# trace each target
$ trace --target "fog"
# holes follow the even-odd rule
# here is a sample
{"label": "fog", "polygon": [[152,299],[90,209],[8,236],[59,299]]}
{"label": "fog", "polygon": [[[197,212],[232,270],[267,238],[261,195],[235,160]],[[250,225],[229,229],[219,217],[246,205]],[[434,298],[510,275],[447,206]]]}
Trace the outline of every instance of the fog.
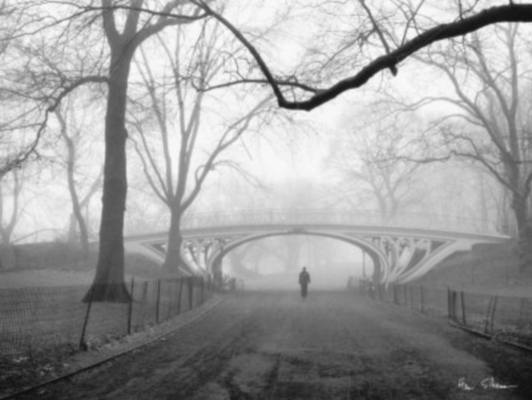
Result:
{"label": "fog", "polygon": [[[146,42],[132,64],[127,121],[127,199],[124,228],[126,238],[138,225],[148,233],[161,228],[159,221],[169,221],[173,194],[178,170],[182,119],[192,118],[191,108],[198,104],[197,120],[187,123],[198,128],[186,165],[189,174],[178,209],[189,217],[202,213],[277,210],[311,210],[378,213],[384,224],[402,215],[440,215],[452,221],[483,221],[483,229],[497,228],[515,234],[516,222],[510,207],[512,200],[495,150],[480,122],[486,120],[465,107],[445,72],[418,59],[403,63],[397,77],[385,71],[355,93],[347,93],[308,113],[280,110],[267,86],[224,86],[215,90],[197,90],[193,79],[183,79],[181,103],[171,97],[170,66],[175,60],[156,42]],[[78,243],[81,231],[73,217],[73,198],[78,198],[90,242],[97,243],[102,207],[101,175],[104,152],[103,141],[105,101],[100,89],[86,86],[69,95],[59,110],[67,123],[63,126],[58,115],[50,116],[44,140],[35,159],[3,177],[1,202],[2,242],[11,243],[50,241]],[[345,68],[350,54],[338,38],[352,30],[351,21],[314,10],[303,6],[278,13],[286,4],[248,4],[243,8],[236,2],[228,5],[228,18],[262,38],[255,45],[280,76],[291,76],[311,65],[331,65],[333,76],[323,75],[323,83],[350,74],[353,67]],[[314,288],[344,287],[349,275],[362,275],[362,251],[348,245],[314,237],[301,239],[301,250],[290,253],[291,237],[279,236],[274,245],[285,250],[285,261],[258,250],[245,263],[254,265],[256,285],[290,286],[303,264],[312,272]],[[168,46],[181,52],[182,73],[195,76],[197,66],[213,62],[212,86],[226,82],[245,69],[222,61],[229,45],[235,58],[253,66],[254,61],[229,33],[219,27],[190,24],[176,36],[167,32],[160,33]],[[482,77],[470,76],[467,63],[453,71],[468,98],[482,98]],[[474,39],[492,43],[485,51],[508,50],[509,44],[488,35]],[[502,80],[500,93],[506,93],[504,59],[487,66]],[[497,117],[501,107],[490,94],[482,100],[484,108]],[[160,89],[146,80],[147,76],[169,89],[155,93],[160,97],[151,104],[146,95]],[[2,149],[19,148],[24,135],[15,128],[11,131],[21,133],[13,143],[6,140]],[[22,102],[5,111],[11,117],[29,107]],[[224,274],[237,273],[228,255],[224,261]],[[327,36],[329,26],[323,18],[338,25],[338,36]],[[75,147],[75,160],[70,160],[65,130]],[[98,53],[86,55],[99,66],[108,62]],[[234,139],[212,160],[226,134]],[[520,114],[528,116],[527,101],[522,101]],[[158,115],[157,103],[163,104],[167,115]],[[441,57],[454,57],[452,45]],[[263,16],[257,23],[255,6],[260,8]],[[198,177],[203,170],[208,172],[200,185]],[[208,52],[197,50],[209,40]],[[519,131],[528,132],[525,117]],[[200,58],[210,51],[216,51],[209,59]],[[259,103],[257,114],[248,114]],[[500,138],[509,137],[501,127]],[[484,159],[474,152],[481,148]],[[355,60],[364,66],[368,59]],[[371,59],[376,48],[366,54]],[[9,68],[21,66],[13,61]],[[432,16],[434,7],[425,12]],[[504,124],[492,122],[494,128]],[[248,116],[247,124],[239,125]],[[310,82],[318,87],[322,82]]]}
{"label": "fog", "polygon": [[[311,277],[310,290],[324,290],[328,291],[333,290],[344,290],[347,286],[350,277],[358,277],[362,276],[362,264],[353,263],[318,265],[311,267],[305,266]],[[244,279],[244,286],[246,290],[257,291],[299,291],[298,277],[301,269],[294,271],[283,271],[251,278]]]}
{"label": "fog", "polygon": [[317,236],[293,235],[288,236],[284,235],[255,241],[233,250],[234,254],[229,253],[224,259],[223,268],[229,275],[243,278],[247,290],[298,290],[298,276],[304,266],[311,276],[311,289],[316,290],[340,290],[345,288],[350,277],[369,276],[373,270],[372,264],[369,258],[362,255],[361,250],[350,244],[337,240]]}

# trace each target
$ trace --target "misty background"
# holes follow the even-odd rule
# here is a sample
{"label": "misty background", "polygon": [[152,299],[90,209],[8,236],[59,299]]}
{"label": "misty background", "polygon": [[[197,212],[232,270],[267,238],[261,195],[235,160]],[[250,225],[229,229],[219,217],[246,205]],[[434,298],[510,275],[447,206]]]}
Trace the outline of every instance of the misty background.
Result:
{"label": "misty background", "polygon": [[[169,217],[169,200],[165,196],[164,176],[180,172],[176,156],[186,124],[194,125],[197,134],[190,157],[190,170],[199,173],[220,144],[229,143],[208,168],[208,174],[185,214],[272,210],[322,210],[378,213],[384,224],[400,215],[438,215],[453,220],[474,220],[481,232],[517,236],[518,227],[498,147],[511,125],[519,134],[524,159],[530,155],[530,65],[531,47],[527,28],[510,25],[491,27],[464,40],[434,46],[403,64],[397,77],[385,72],[362,89],[342,96],[309,113],[280,110],[265,85],[215,87],[233,76],[254,72],[249,56],[230,34],[214,23],[197,24],[178,28],[179,33],[166,31],[142,45],[132,64],[127,118],[128,189],[124,235],[139,234],[137,226],[145,226],[147,232]],[[85,224],[89,242],[97,242],[100,225],[104,147],[105,89],[98,85],[89,85],[66,97],[47,122],[46,130],[35,156],[21,168],[13,168],[2,175],[0,198],[1,268],[11,270],[17,266],[11,246],[34,242],[80,243],[80,216]],[[348,68],[345,60],[352,52],[332,53],[346,44],[339,36],[320,36],[335,20],[340,31],[349,29],[349,15],[322,14],[319,8],[261,2],[253,5],[229,2],[224,12],[235,25],[248,28],[265,57],[278,71],[299,71],[302,63],[327,61],[329,69],[320,69],[322,84]],[[332,239],[296,235],[269,238],[242,246],[224,258],[224,272],[245,277],[252,284],[258,276],[268,277],[265,282],[295,285],[297,272],[306,265],[313,277],[313,287],[342,287],[349,275],[371,276],[372,267],[360,250]],[[49,86],[24,81],[16,71],[26,62],[29,69],[47,74],[60,64],[82,62],[84,68],[101,68],[102,46],[86,47],[81,62],[67,51],[55,52],[49,48],[60,33],[51,30],[43,31],[41,44],[22,37],[10,53],[2,53],[7,65],[1,83],[17,90],[49,90]],[[28,97],[10,96],[3,110],[3,121],[24,120],[1,138],[5,158],[31,141],[35,124],[43,114]],[[504,113],[506,104],[520,98],[512,117]],[[184,190],[189,194],[195,191],[192,177]],[[72,201],[77,201],[78,217],[72,212]],[[174,86],[175,73],[181,78],[179,87]],[[70,40],[74,48],[83,37]],[[229,48],[233,58],[221,57]],[[436,5],[428,13],[442,12]]]}

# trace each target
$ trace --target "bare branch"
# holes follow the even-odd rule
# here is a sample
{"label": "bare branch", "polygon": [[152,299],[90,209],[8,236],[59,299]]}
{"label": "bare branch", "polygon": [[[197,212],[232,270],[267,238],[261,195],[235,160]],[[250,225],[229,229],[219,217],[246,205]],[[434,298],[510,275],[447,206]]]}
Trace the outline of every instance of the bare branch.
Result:
{"label": "bare branch", "polygon": [[317,91],[315,95],[306,100],[296,101],[288,101],[284,96],[270,70],[258,51],[235,26],[218,13],[213,10],[202,0],[190,0],[204,9],[207,14],[212,16],[228,29],[248,50],[254,58],[274,93],[280,107],[288,109],[311,110],[328,102],[346,91],[358,88],[364,85],[374,76],[383,70],[392,68],[421,49],[433,43],[451,38],[463,36],[487,26],[503,22],[532,22],[532,4],[519,4],[496,6],[484,9],[478,13],[447,24],[441,24],[429,29],[406,42],[389,53],[375,59],[350,77],[341,80],[324,90]]}
{"label": "bare branch", "polygon": [[[391,51],[382,31],[376,21],[371,11],[367,5],[366,6],[365,0],[359,0],[360,3],[366,12],[369,18],[383,45],[387,54],[389,55]],[[395,77],[398,73],[396,65],[390,66],[390,70]]]}

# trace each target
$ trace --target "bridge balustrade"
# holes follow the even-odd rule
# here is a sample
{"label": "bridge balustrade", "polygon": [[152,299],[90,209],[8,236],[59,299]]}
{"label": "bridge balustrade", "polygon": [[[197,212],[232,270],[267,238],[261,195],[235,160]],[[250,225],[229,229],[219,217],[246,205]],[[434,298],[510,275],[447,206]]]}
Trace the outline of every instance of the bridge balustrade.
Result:
{"label": "bridge balustrade", "polygon": [[[313,210],[295,210],[270,209],[261,211],[253,210],[243,210],[226,212],[196,213],[187,215],[183,218],[181,226],[182,230],[236,226],[285,225],[293,226],[302,225],[334,225],[380,227],[404,228],[486,234],[498,234],[494,224],[483,220],[468,218],[451,217],[431,214],[403,214],[393,219],[384,220],[378,212],[368,211],[351,212],[343,211]],[[129,223],[126,227],[126,235],[130,235],[156,233],[168,231],[171,220],[167,217],[149,221],[144,220]]]}

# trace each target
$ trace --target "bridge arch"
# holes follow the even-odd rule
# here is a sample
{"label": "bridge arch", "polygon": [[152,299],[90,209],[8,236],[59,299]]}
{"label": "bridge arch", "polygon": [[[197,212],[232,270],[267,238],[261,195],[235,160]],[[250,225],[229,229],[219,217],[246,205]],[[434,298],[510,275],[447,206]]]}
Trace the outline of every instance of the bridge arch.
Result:
{"label": "bridge arch", "polygon": [[220,247],[212,253],[208,259],[207,264],[208,271],[214,273],[217,269],[221,268],[223,257],[237,248],[245,244],[270,237],[289,236],[293,236],[297,235],[323,237],[342,241],[361,249],[371,257],[377,276],[383,275],[383,271],[390,269],[389,260],[385,253],[379,249],[373,244],[362,238],[339,233],[323,232],[310,230],[294,229],[294,230],[259,233],[243,237],[230,242],[225,245]]}
{"label": "bridge arch", "polygon": [[[245,243],[267,237],[287,235],[301,235],[318,236],[341,240],[362,249],[371,257],[378,272],[374,278],[382,283],[405,283],[416,279],[426,273],[445,258],[457,251],[469,250],[473,244],[506,241],[507,237],[479,230],[478,221],[462,219],[447,219],[441,216],[419,215],[402,215],[398,220],[384,222],[375,214],[364,212],[357,213],[338,211],[316,210],[262,210],[264,211],[201,214],[188,216],[182,227],[183,240],[181,250],[184,259],[187,263],[182,272],[186,274],[208,274],[220,267],[221,260],[230,251]],[[147,225],[136,227],[144,233],[125,237],[125,244],[128,251],[140,252],[162,261],[166,255],[167,237],[164,226],[168,226],[166,221],[154,234],[147,234]]]}

